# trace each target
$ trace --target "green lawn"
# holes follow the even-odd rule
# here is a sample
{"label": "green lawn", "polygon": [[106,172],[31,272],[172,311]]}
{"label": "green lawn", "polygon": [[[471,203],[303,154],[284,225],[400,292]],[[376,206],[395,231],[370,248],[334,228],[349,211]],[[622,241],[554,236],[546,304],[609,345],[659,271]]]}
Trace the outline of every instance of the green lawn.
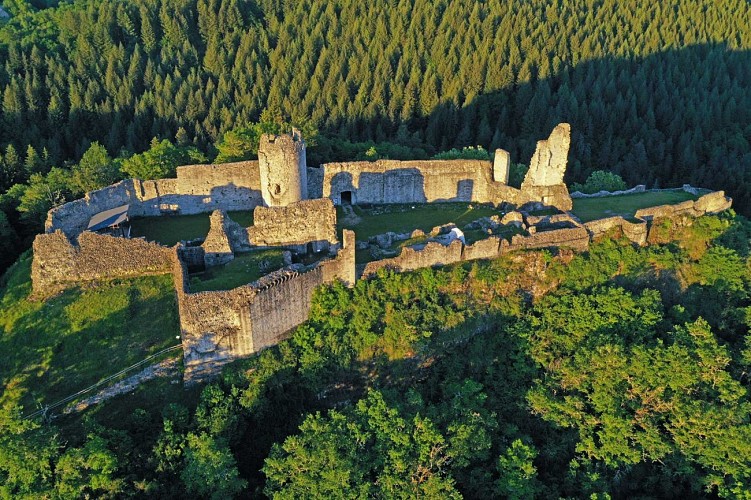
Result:
{"label": "green lawn", "polygon": [[0,386],[2,390],[1,402],[12,401],[22,403],[26,413],[36,409],[37,404],[53,403],[143,359],[150,354],[178,343],[179,328],[171,275],[105,282],[82,289],[70,290],[45,302],[29,301],[31,253],[27,252],[8,271],[0,284]]}
{"label": "green lawn", "polygon": [[[157,242],[167,246],[171,246],[182,240],[190,240],[205,237],[208,233],[210,225],[209,218],[209,213],[190,215],[171,215],[156,217],[135,218],[131,220],[131,237],[144,237],[149,241]],[[236,211],[227,213],[231,219],[244,227],[250,227],[253,223],[253,211]]]}
{"label": "green lawn", "polygon": [[284,264],[281,250],[259,250],[236,255],[234,260],[222,266],[213,267],[202,273],[191,278],[190,285],[191,292],[215,290],[229,290],[250,283],[271,272],[280,269]]}
{"label": "green lawn", "polygon": [[365,208],[357,206],[352,207],[355,213],[361,220],[354,225],[346,219],[342,207],[337,207],[338,230],[351,229],[355,231],[357,240],[367,240],[369,237],[391,231],[399,233],[410,232],[417,228],[427,232],[436,226],[452,222],[460,227],[476,219],[502,213],[496,209],[484,205],[461,203],[432,203],[434,204],[382,205]]}
{"label": "green lawn", "polygon": [[619,215],[626,217],[632,217],[638,209],[661,205],[674,204],[689,200],[694,200],[699,197],[681,190],[675,191],[649,192],[616,196],[612,196],[596,198],[578,198],[573,200],[573,213],[583,222]]}

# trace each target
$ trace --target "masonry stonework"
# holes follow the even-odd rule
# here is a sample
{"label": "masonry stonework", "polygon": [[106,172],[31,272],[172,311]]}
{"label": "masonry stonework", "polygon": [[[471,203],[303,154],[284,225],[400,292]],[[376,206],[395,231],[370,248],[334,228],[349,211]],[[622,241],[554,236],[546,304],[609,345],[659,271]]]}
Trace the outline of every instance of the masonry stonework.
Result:
{"label": "masonry stonework", "polygon": [[289,204],[282,207],[256,207],[254,211],[254,224],[248,230],[248,237],[251,245],[258,246],[302,245],[311,244],[314,251],[320,251],[337,242],[336,231],[336,210],[330,199],[321,198],[314,200],[305,200]]}
{"label": "masonry stonework", "polygon": [[68,288],[79,285],[84,282],[170,273],[170,248],[137,239],[127,239],[87,232],[81,233],[76,244],[71,243],[62,231],[58,230],[53,233],[37,235],[33,244],[34,256],[31,273],[33,294],[37,297],[47,297]]}
{"label": "masonry stonework", "polygon": [[307,172],[305,142],[296,130],[291,135],[285,134],[279,135],[265,134],[261,137],[258,151],[259,161],[262,197],[266,206],[283,206],[300,201],[308,198],[307,185]]}
{"label": "masonry stonework", "polygon": [[355,282],[354,232],[344,230],[343,243],[335,258],[320,263],[310,270],[301,273],[286,268],[270,274],[251,284],[230,290],[190,293],[186,267],[180,258],[179,252],[175,251],[171,261],[178,295],[178,305],[185,362],[185,382],[196,382],[214,374],[226,363],[278,343],[289,335],[294,328],[308,319],[313,293],[318,286],[340,280],[351,287]]}

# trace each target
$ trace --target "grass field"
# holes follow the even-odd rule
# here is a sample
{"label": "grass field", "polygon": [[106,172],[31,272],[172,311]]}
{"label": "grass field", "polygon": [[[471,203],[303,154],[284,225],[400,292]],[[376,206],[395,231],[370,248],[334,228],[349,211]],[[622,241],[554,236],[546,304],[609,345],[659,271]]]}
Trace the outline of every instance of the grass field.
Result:
{"label": "grass field", "polygon": [[392,231],[399,233],[410,232],[416,229],[428,231],[434,227],[451,222],[456,223],[459,227],[479,218],[502,213],[491,207],[477,204],[457,203],[436,203],[424,205],[382,205],[366,208],[356,206],[352,207],[356,215],[360,218],[359,222],[353,224],[346,219],[342,207],[337,207],[338,230],[351,229],[355,231],[357,240],[366,240],[372,236]]}
{"label": "grass field", "polygon": [[45,302],[29,300],[31,255],[29,251],[7,272],[0,285],[0,402],[13,401],[23,405],[26,413],[37,408],[37,404],[49,404],[78,391],[164,348],[178,344],[179,327],[171,276],[150,277],[101,283],[94,287],[68,291]]}
{"label": "grass field", "polygon": [[[131,220],[131,237],[144,237],[149,241],[157,242],[167,246],[171,246],[182,240],[190,240],[205,237],[208,233],[210,225],[209,218],[209,213],[190,215],[171,215],[156,217],[135,218]],[[253,211],[236,211],[227,213],[231,219],[244,227],[248,227],[253,224]]]}
{"label": "grass field", "polygon": [[688,200],[697,199],[698,197],[682,190],[674,191],[651,192],[596,198],[578,198],[573,200],[573,213],[583,222],[619,215],[631,218],[638,209],[667,204],[674,204]]}
{"label": "grass field", "polygon": [[250,283],[271,272],[280,269],[284,264],[281,250],[262,250],[239,254],[230,262],[222,266],[210,268],[202,274],[191,277],[190,288],[192,292],[216,290],[227,290]]}

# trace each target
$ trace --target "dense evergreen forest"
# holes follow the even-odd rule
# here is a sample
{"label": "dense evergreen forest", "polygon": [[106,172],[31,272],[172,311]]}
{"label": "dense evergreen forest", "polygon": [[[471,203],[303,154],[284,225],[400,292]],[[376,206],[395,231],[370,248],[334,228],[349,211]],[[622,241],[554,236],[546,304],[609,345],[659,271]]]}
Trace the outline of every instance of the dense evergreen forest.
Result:
{"label": "dense evergreen forest", "polygon": [[[646,3],[636,6],[614,0],[450,2],[446,0],[348,1],[211,0],[77,1],[73,3],[15,0],[5,3],[11,17],[0,26],[0,87],[3,108],[0,123],[0,192],[10,191],[0,201],[0,231],[7,241],[20,237],[20,248],[39,229],[45,208],[79,194],[93,182],[70,185],[67,173],[96,141],[112,159],[147,150],[154,138],[197,147],[211,161],[226,132],[261,120],[263,110],[272,122],[291,122],[319,132],[319,140],[309,156],[312,162],[343,159],[367,149],[386,157],[426,157],[454,147],[475,146],[508,148],[516,162],[528,161],[536,140],[543,137],[560,121],[571,122],[574,132],[569,181],[583,181],[592,170],[609,170],[621,175],[628,184],[645,183],[650,187],[688,183],[730,191],[741,214],[751,210],[751,21],[751,6],[746,0],[698,0]],[[99,180],[127,175],[116,166]],[[44,177],[54,166],[61,169],[49,179]]]}
{"label": "dense evergreen forest", "polygon": [[[618,239],[600,241],[586,254],[536,252],[404,274],[384,274],[349,289],[337,285],[318,291],[310,320],[280,345],[229,367],[219,380],[180,400],[136,405],[127,396],[104,404],[97,412],[45,421],[24,420],[9,391],[0,400],[0,498],[142,497],[167,498],[207,497],[540,498],[751,498],[751,335],[751,222],[732,214],[702,218],[689,228],[659,227],[667,244],[638,248]],[[662,187],[687,183],[729,191],[739,212],[751,215],[751,4],[746,0],[694,0],[659,2],[619,2],[615,0],[371,0],[76,0],[5,0],[10,19],[0,21],[0,270],[10,264],[40,230],[48,208],[124,177],[156,178],[172,175],[177,164],[252,158],[259,133],[300,126],[310,141],[309,163],[354,158],[429,158],[453,148],[477,157],[499,146],[511,151],[514,162],[527,162],[535,146],[560,121],[570,121],[574,133],[567,182],[582,182],[594,171],[613,171],[628,183]],[[16,265],[0,282],[1,295],[19,271]]]}
{"label": "dense evergreen forest", "polygon": [[61,417],[51,422],[23,421],[13,406],[13,390],[5,393],[0,418],[0,497],[144,496],[158,498],[229,498],[235,495],[282,498],[697,498],[748,498],[751,491],[751,408],[748,373],[751,368],[751,275],[749,263],[749,220],[730,214],[702,218],[686,229],[662,223],[654,236],[672,244],[635,248],[628,240],[604,239],[585,254],[531,252],[485,261],[401,274],[383,273],[350,289],[338,284],[316,292],[310,321],[297,329],[289,340],[228,368],[220,379],[202,388],[196,401],[185,391],[178,401],[164,400],[145,389],[142,396],[124,395],[79,418]]}

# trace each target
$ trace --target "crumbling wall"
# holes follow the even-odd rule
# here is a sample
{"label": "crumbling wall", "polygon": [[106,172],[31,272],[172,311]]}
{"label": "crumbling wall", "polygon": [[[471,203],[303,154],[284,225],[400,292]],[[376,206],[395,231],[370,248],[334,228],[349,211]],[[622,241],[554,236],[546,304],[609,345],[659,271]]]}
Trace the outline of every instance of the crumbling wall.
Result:
{"label": "crumbling wall", "polygon": [[704,214],[716,214],[731,208],[732,204],[732,198],[725,196],[725,191],[716,191],[703,195],[694,202],[694,209],[697,213]]}
{"label": "crumbling wall", "polygon": [[355,261],[356,239],[354,231],[344,229],[342,237],[342,244],[334,259],[324,261],[318,265],[323,271],[323,283],[331,283],[337,280],[341,280],[348,286],[354,286],[356,280]]}
{"label": "crumbling wall", "polygon": [[502,237],[497,236],[491,236],[489,238],[477,241],[470,245],[464,245],[461,259],[467,261],[471,260],[496,258],[500,254]]}
{"label": "crumbling wall", "polygon": [[100,212],[131,203],[135,196],[134,184],[132,180],[125,180],[104,188],[87,193],[84,198],[73,201],[51,209],[48,213],[45,225],[45,232],[50,233],[61,229],[69,237],[75,237],[87,228],[91,217]]}
{"label": "crumbling wall", "polygon": [[131,199],[130,204],[129,215],[133,217],[142,216],[157,216],[167,213],[175,213],[180,211],[181,197],[178,193],[177,186],[177,179],[165,179],[141,181],[137,179],[133,179],[135,193],[135,197]]}
{"label": "crumbling wall", "polygon": [[181,260],[176,249],[172,256],[173,275],[177,294],[186,383],[195,382],[218,373],[222,366],[235,358],[251,354],[253,350],[248,321],[243,321],[240,315],[241,307],[253,298],[256,292],[250,285],[227,291],[189,293],[187,269]]}
{"label": "crumbling wall", "polygon": [[508,153],[498,149],[493,162],[478,160],[436,160],[414,161],[381,160],[374,162],[365,161],[324,164],[321,195],[332,199],[336,205],[342,203],[343,192],[354,204],[420,203],[442,201],[524,204],[534,202],[567,210],[571,210],[572,202],[563,180],[570,143],[570,125],[563,123],[555,128],[548,139],[539,142],[528,173],[520,190],[507,186],[510,161]]}
{"label": "crumbling wall", "polygon": [[261,204],[259,164],[256,160],[230,163],[209,165],[193,165],[177,167],[176,193],[180,195],[179,202],[179,212],[183,214],[191,214],[208,212],[218,209],[229,211],[242,210],[249,210]]}
{"label": "crumbling wall", "polygon": [[99,190],[88,192],[84,198],[64,204],[49,211],[45,227],[47,233],[60,229],[69,237],[73,238],[85,230],[92,216],[102,211],[129,204],[129,216],[157,216],[166,213],[197,214],[219,209],[228,210],[249,210],[263,203],[260,193],[260,174],[257,160],[213,165],[196,165],[177,167],[177,178],[143,181],[136,179],[125,180]]}
{"label": "crumbling wall", "polygon": [[256,207],[254,211],[254,225],[247,229],[250,244],[258,246],[303,245],[312,243],[316,251],[320,250],[337,241],[336,232],[336,210],[331,200],[324,198],[313,200],[305,200],[282,207]]}
{"label": "crumbling wall", "polygon": [[585,251],[589,249],[590,235],[584,227],[576,227],[574,228],[569,228],[538,232],[528,236],[516,235],[513,236],[510,244],[504,241],[501,243],[503,252],[524,249],[530,249],[556,247],[567,247],[579,251]]}
{"label": "crumbling wall", "polygon": [[671,205],[663,205],[636,210],[635,217],[640,219],[651,220],[665,218],[675,218],[682,216],[696,217],[707,214],[715,214],[728,209],[732,206],[732,199],[726,196],[724,191],[716,191],[704,195],[694,201],[690,200]]}
{"label": "crumbling wall", "polygon": [[40,297],[48,296],[68,288],[79,286],[82,282],[169,273],[171,269],[171,249],[139,239],[125,239],[89,232],[82,233],[79,237],[76,245],[70,242],[63,232],[59,230],[53,233],[37,235],[33,244],[34,257],[32,264],[32,289],[35,296]]}
{"label": "crumbling wall", "polygon": [[563,179],[566,170],[568,153],[570,145],[571,127],[566,123],[561,123],[555,127],[547,140],[538,141],[536,150],[530,162],[530,167],[521,186],[521,194],[518,203],[537,202],[547,206],[554,206],[562,210],[572,210],[572,201]]}
{"label": "crumbling wall", "polygon": [[210,216],[210,228],[204,243],[201,245],[204,250],[204,257],[206,266],[214,266],[224,264],[234,259],[234,255],[227,226],[229,222],[225,212],[216,209]]}
{"label": "crumbling wall", "polygon": [[254,352],[276,344],[288,337],[290,331],[308,319],[310,311],[313,293],[316,287],[324,283],[322,268],[317,267],[311,271],[282,280],[272,285],[258,290],[257,294],[244,313],[249,315],[252,333],[252,343]]}
{"label": "crumbling wall", "polygon": [[593,239],[598,238],[610,233],[611,231],[616,230],[631,241],[643,247],[647,242],[648,229],[646,221],[642,220],[637,220],[633,222],[627,220],[619,216],[602,219],[596,220],[585,223],[584,226],[590,234]]}
{"label": "crumbling wall", "polygon": [[376,274],[380,268],[386,268],[391,269],[401,272],[423,268],[456,263],[462,261],[462,254],[463,244],[458,240],[454,240],[448,245],[443,245],[437,242],[429,242],[421,249],[417,249],[410,247],[405,247],[398,256],[368,263],[363,272],[363,278],[367,278]]}

